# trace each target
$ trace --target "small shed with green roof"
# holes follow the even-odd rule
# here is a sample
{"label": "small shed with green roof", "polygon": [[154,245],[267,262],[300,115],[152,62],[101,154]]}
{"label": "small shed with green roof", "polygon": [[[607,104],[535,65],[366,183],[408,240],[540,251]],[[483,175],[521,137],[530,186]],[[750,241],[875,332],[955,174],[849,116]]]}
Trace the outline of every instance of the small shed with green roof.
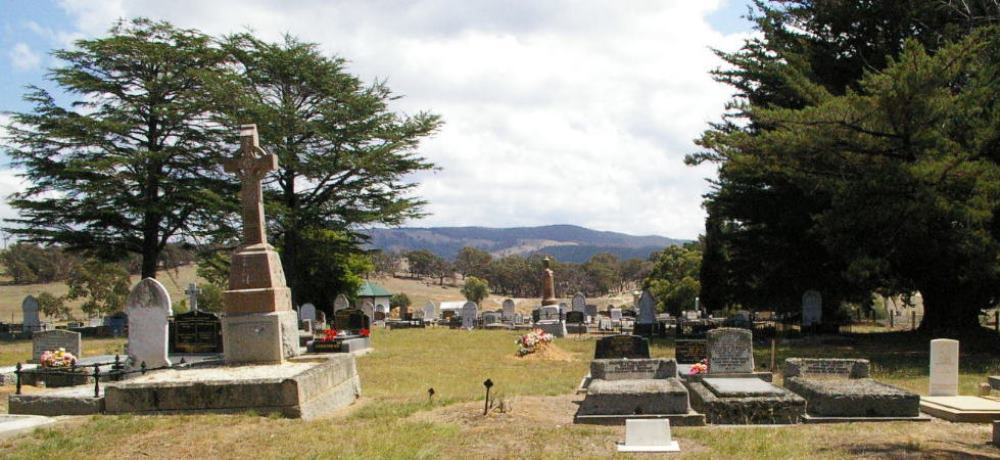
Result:
{"label": "small shed with green roof", "polygon": [[371,302],[374,307],[375,321],[383,320],[387,317],[390,310],[390,301],[392,294],[382,286],[366,279],[362,284],[357,292],[357,302],[360,306],[367,300]]}

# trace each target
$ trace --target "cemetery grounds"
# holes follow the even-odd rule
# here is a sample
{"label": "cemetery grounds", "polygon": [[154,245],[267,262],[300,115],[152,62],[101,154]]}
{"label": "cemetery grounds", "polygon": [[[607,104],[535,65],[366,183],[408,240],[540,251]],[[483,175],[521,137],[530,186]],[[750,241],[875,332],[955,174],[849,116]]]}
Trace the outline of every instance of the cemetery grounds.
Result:
{"label": "cemetery grounds", "polygon": [[[517,333],[509,331],[464,331],[434,328],[373,331],[374,352],[358,359],[363,396],[357,403],[327,418],[309,421],[252,415],[114,416],[63,417],[56,426],[0,441],[0,458],[21,459],[54,458],[144,458],[165,459],[212,458],[353,458],[378,459],[437,458],[628,458],[633,454],[615,454],[615,443],[624,439],[624,428],[572,424],[579,399],[574,393],[593,356],[595,337],[558,339],[555,344],[573,358],[557,361],[515,357]],[[683,451],[667,458],[1000,458],[1000,450],[990,445],[991,432],[988,424],[955,424],[935,419],[930,422],[867,423],[770,427],[740,426],[677,427],[672,430]],[[902,332],[872,332],[825,339],[813,338],[779,343],[777,362],[789,356],[871,358],[874,378],[925,395],[927,384],[928,337]],[[1000,372],[996,352],[1000,339],[985,332],[980,340],[962,339],[960,394],[976,394],[977,384]],[[27,359],[31,351],[31,342],[3,343],[0,366]],[[85,353],[103,353],[121,346],[120,339],[84,340]],[[674,357],[672,340],[655,338],[651,344],[652,357]],[[770,366],[770,348],[757,343],[754,352],[758,370]],[[493,380],[494,408],[484,417],[484,379]],[[6,397],[14,386],[1,386],[0,414],[6,411]]]}

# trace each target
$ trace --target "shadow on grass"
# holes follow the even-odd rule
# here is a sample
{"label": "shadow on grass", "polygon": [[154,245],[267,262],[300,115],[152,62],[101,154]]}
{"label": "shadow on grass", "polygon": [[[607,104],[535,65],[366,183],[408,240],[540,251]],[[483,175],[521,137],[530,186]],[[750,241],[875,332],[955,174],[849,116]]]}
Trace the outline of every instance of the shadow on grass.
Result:
{"label": "shadow on grass", "polygon": [[845,451],[853,456],[858,456],[882,458],[910,458],[933,459],[1000,459],[1000,452],[997,454],[975,453],[948,448],[929,448],[916,443],[898,442],[885,444],[860,444],[851,446]]}

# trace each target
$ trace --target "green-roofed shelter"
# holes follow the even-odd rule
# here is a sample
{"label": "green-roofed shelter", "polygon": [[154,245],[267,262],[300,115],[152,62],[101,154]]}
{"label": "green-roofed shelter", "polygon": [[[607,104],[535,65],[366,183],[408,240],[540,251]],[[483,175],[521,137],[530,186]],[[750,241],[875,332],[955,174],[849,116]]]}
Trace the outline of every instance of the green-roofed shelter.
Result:
{"label": "green-roofed shelter", "polygon": [[383,320],[388,316],[390,309],[390,299],[393,294],[380,285],[365,279],[357,292],[357,304],[362,305],[367,300],[371,302],[374,306],[375,320]]}

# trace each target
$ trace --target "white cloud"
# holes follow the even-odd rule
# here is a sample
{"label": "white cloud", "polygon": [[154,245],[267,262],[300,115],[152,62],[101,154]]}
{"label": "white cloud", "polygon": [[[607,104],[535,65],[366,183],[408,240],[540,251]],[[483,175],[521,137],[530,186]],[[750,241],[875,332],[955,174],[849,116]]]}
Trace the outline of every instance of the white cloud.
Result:
{"label": "white cloud", "polygon": [[29,45],[23,42],[18,42],[12,47],[8,53],[9,58],[13,67],[18,70],[25,71],[39,69],[41,62],[41,55],[33,51]]}
{"label": "white cloud", "polygon": [[707,72],[722,64],[709,48],[735,49],[744,37],[714,31],[704,18],[720,5],[718,1],[606,2],[549,1],[543,2],[470,2],[463,0],[332,2],[322,0],[287,2],[261,0],[175,1],[98,1],[66,0],[61,2],[83,35],[102,35],[119,17],[146,16],[215,34],[237,32],[249,27],[265,38],[277,39],[287,31],[350,60],[349,70],[366,80],[387,77],[390,88],[406,97],[396,102],[393,109],[411,113],[424,109],[441,114],[447,125],[420,150],[443,170],[414,177],[432,216],[410,224],[509,226],[572,223],[599,229],[692,238],[702,232],[704,213],[699,204],[715,168],[684,166],[683,156],[697,150],[692,141],[712,121],[718,119],[730,90],[712,80]]}

